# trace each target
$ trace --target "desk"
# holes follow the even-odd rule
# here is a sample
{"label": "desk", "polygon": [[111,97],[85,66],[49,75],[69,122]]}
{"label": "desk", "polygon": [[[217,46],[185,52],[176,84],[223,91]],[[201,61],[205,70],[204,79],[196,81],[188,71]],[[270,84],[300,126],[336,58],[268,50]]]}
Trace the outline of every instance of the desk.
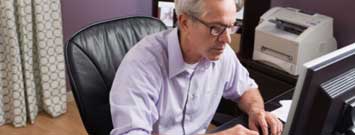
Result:
{"label": "desk", "polygon": [[[246,67],[249,72],[251,77],[256,81],[259,86],[260,92],[265,102],[266,103],[270,102],[274,99],[283,95],[283,94],[288,92],[295,87],[297,81],[297,77],[291,76],[285,72],[276,69],[267,65],[257,62],[250,60],[240,59],[241,63]],[[224,124],[230,120],[230,119],[241,115],[242,113],[236,104],[233,102],[222,98],[221,102],[217,110],[216,116],[219,115],[211,122],[217,126]]]}
{"label": "desk", "polygon": [[[272,111],[282,106],[279,103],[280,100],[285,100],[292,99],[292,95],[293,95],[294,88],[293,88],[286,91],[278,96],[275,97],[271,99],[266,101],[265,104],[265,110],[268,111]],[[216,128],[215,130],[211,131],[212,133],[224,130],[229,128],[232,127],[237,124],[241,124],[246,127],[248,127],[248,117],[246,114],[242,114],[240,115],[226,123]]]}

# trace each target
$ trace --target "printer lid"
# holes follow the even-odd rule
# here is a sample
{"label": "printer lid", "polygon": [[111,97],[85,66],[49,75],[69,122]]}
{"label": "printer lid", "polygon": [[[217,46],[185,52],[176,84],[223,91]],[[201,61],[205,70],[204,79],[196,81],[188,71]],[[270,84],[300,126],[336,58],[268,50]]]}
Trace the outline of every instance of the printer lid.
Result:
{"label": "printer lid", "polygon": [[322,19],[323,18],[320,18],[318,14],[313,14],[313,15],[302,12],[298,9],[292,8],[287,8],[275,7],[271,9],[266,13],[261,16],[261,21],[268,21],[272,23],[275,23],[277,28],[293,33],[299,35],[309,27],[311,27],[321,23]]}

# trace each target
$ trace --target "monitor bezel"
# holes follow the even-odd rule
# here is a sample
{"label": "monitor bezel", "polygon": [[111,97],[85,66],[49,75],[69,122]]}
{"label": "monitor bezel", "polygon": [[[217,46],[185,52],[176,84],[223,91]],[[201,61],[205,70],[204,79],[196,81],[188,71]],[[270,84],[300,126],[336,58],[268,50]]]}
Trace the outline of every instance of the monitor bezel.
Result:
{"label": "monitor bezel", "polygon": [[[297,118],[308,118],[310,114],[306,112],[311,110],[313,99],[319,88],[319,84],[327,80],[345,72],[349,69],[354,68],[355,60],[355,43],[354,43],[325,55],[308,62],[304,64],[300,71],[301,71],[299,77],[292,100],[293,102],[289,113],[288,120],[286,123],[283,134],[285,135],[289,134],[290,130],[296,130],[295,127],[296,126],[308,121],[304,119],[294,119]],[[322,79],[316,79],[320,77]],[[307,91],[308,89],[313,91]],[[299,99],[302,98],[302,100]]]}

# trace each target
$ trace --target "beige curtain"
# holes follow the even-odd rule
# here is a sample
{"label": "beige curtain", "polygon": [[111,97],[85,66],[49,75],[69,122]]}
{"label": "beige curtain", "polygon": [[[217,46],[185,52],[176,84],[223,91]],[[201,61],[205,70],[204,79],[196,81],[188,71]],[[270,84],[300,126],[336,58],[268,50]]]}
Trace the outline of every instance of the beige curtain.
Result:
{"label": "beige curtain", "polygon": [[26,123],[34,123],[39,111],[43,111],[54,117],[58,116],[66,112],[66,90],[64,64],[62,24],[60,0],[0,0],[0,125],[9,123],[17,127],[21,127],[26,125]]}

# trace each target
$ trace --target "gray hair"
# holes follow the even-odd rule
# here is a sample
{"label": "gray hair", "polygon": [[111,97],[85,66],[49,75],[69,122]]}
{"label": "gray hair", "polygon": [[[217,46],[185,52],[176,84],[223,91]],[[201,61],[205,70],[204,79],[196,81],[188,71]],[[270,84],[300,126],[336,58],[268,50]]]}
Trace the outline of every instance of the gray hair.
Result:
{"label": "gray hair", "polygon": [[[184,13],[188,15],[194,16],[195,17],[199,17],[203,14],[204,10],[204,4],[205,0],[175,0],[175,11],[177,16],[178,16]],[[244,7],[244,0],[235,0],[238,11],[243,5]]]}
{"label": "gray hair", "polygon": [[197,17],[199,17],[203,14],[204,10],[203,11],[204,5],[204,1],[206,0],[175,0],[175,11],[177,16],[181,15],[185,13],[185,14]]}

